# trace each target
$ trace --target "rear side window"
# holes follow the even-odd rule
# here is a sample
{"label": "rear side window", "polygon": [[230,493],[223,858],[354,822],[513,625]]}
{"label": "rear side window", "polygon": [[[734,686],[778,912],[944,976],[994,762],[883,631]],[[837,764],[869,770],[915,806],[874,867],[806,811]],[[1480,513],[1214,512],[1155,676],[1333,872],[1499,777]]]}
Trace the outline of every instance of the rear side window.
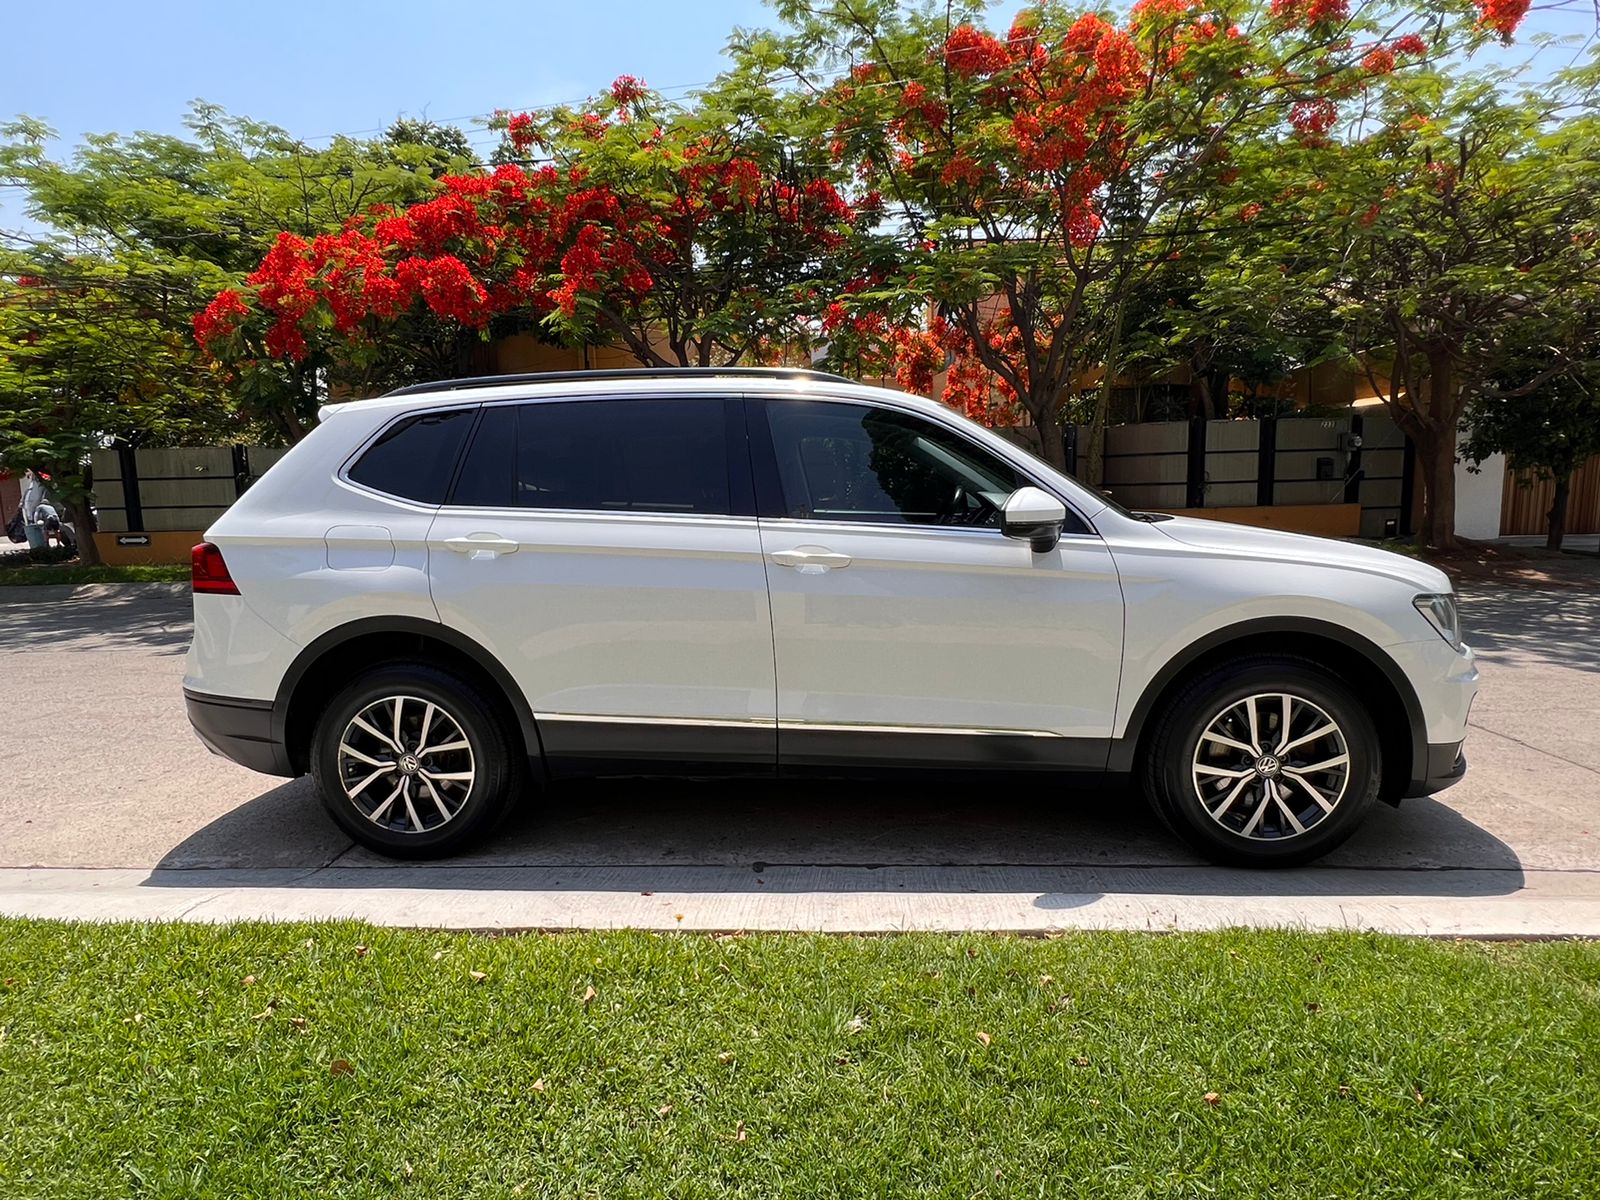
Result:
{"label": "rear side window", "polygon": [[487,407],[450,501],[454,505],[723,515],[731,513],[729,441],[722,399],[684,398],[545,402]]}
{"label": "rear side window", "polygon": [[366,450],[346,474],[350,480],[386,494],[430,505],[443,503],[475,411],[468,409],[416,415],[396,423]]}

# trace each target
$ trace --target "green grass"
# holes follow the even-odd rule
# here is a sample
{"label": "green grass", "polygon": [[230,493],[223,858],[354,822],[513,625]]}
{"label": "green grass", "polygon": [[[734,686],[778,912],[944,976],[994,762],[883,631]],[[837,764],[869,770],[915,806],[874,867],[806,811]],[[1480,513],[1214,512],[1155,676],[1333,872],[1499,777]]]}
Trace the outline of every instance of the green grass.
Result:
{"label": "green grass", "polygon": [[17,563],[8,560],[0,557],[0,586],[26,586],[33,585],[144,582],[187,582],[191,576],[188,565],[168,565],[84,566],[76,562],[56,563],[32,563],[22,555]]}
{"label": "green grass", "polygon": [[335,925],[230,926],[70,925],[0,920],[0,1195],[7,1197],[1016,1196],[1161,1197],[1596,1197],[1600,1183],[1600,946],[1566,943],[1507,946],[1279,932],[1189,936],[1079,935],[1039,941],[990,936],[857,938],[600,934],[495,938]]}

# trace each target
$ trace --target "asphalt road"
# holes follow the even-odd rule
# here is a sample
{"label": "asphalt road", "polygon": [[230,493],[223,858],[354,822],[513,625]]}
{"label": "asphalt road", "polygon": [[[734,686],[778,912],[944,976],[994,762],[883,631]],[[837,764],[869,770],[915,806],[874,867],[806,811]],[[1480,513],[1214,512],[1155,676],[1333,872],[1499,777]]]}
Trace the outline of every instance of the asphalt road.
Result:
{"label": "asphalt road", "polygon": [[1432,933],[1522,934],[1600,932],[1600,574],[1578,565],[1555,586],[1464,590],[1465,624],[1482,661],[1483,688],[1473,714],[1467,780],[1438,797],[1378,807],[1357,837],[1319,865],[1285,873],[1208,868],[1174,843],[1133,797],[1113,792],[1074,796],[1039,780],[1009,779],[973,786],[617,782],[565,786],[513,818],[485,851],[444,864],[396,866],[352,846],[324,815],[307,782],[262,777],[207,754],[188,729],[179,688],[189,628],[186,588],[0,588],[0,639],[7,787],[0,789],[0,910],[64,916],[356,916],[421,925],[897,929],[911,926],[1040,929],[1077,925],[1180,928],[1252,923],[1363,926]]}

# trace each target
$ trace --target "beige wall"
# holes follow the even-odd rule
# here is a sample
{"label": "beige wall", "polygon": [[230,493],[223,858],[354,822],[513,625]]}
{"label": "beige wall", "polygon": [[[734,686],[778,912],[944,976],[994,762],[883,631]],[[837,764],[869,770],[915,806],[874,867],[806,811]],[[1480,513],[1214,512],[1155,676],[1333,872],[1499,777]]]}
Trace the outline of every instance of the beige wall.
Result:
{"label": "beige wall", "polygon": [[[140,535],[120,535],[115,532],[98,532],[93,536],[105,564],[112,565],[184,564],[189,562],[192,547],[203,540],[203,533],[197,530],[151,532]],[[142,536],[150,539],[147,546],[119,546],[116,539],[120,536]]]}

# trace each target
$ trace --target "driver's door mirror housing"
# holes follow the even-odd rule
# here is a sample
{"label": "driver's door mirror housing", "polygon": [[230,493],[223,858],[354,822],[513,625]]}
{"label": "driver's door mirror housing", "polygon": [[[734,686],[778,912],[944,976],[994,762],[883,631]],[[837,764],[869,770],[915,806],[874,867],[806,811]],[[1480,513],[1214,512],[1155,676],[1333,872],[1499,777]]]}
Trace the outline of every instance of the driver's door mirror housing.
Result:
{"label": "driver's door mirror housing", "polygon": [[1003,504],[1001,529],[1005,536],[1028,540],[1034,553],[1047,553],[1057,546],[1067,516],[1065,505],[1057,498],[1036,487],[1025,486],[1012,493]]}

